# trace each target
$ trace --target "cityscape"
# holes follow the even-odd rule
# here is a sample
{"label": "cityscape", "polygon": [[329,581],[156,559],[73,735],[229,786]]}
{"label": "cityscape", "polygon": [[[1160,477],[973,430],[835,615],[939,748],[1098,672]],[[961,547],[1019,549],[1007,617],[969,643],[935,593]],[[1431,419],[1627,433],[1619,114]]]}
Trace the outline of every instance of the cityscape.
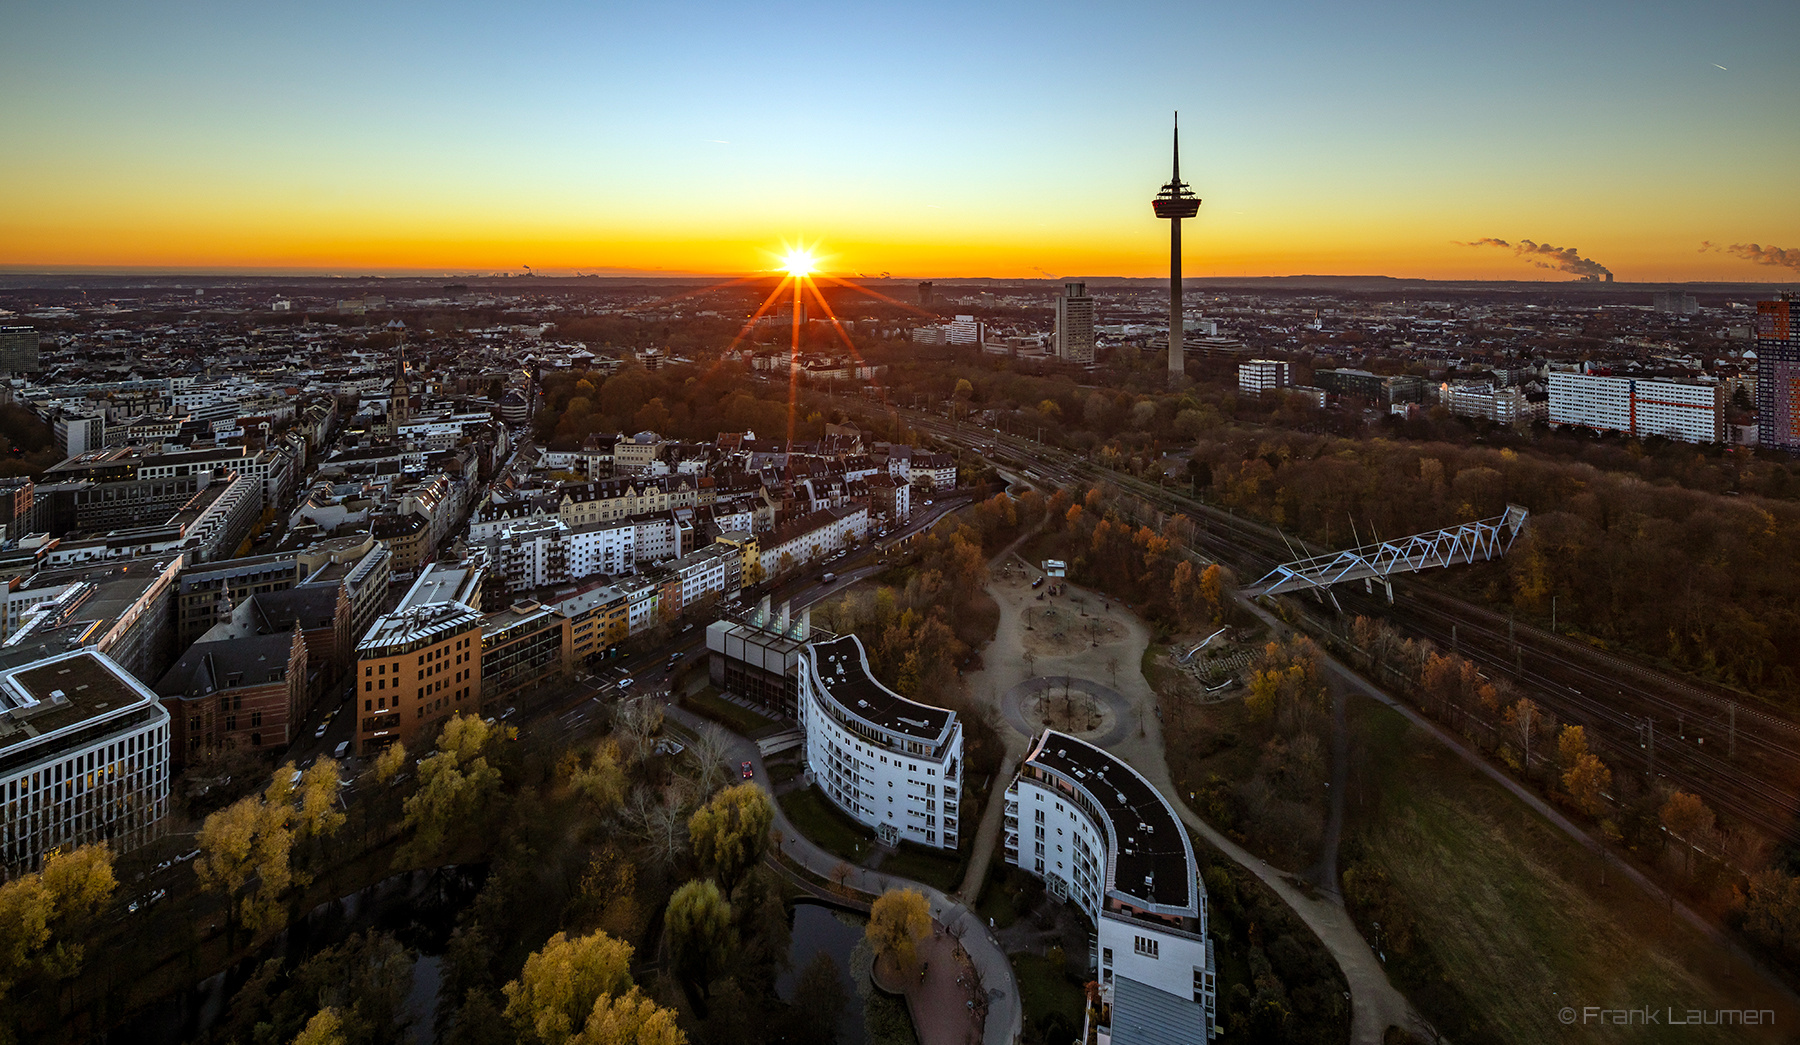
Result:
{"label": "cityscape", "polygon": [[1709,13],[1578,10],[1194,10],[1144,1],[1119,10],[873,9],[476,9],[178,10],[83,14],[33,3],[0,16],[16,158],[0,184],[0,1042],[244,1045],[1315,1045],[1796,1040],[1800,1003],[1800,253],[1791,136],[1770,135],[1800,95],[1791,9],[1746,0]]}

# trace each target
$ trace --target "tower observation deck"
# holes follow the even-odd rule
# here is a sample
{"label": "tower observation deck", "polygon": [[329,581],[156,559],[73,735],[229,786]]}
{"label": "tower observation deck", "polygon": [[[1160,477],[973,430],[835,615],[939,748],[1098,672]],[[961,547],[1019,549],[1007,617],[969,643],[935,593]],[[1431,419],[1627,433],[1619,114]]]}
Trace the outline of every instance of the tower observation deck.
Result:
{"label": "tower observation deck", "polygon": [[1182,303],[1181,226],[1182,219],[1195,217],[1202,202],[1179,177],[1179,133],[1177,112],[1173,143],[1173,167],[1171,180],[1154,197],[1152,203],[1157,218],[1171,221],[1170,286],[1170,318],[1168,373],[1171,385],[1178,384],[1185,374],[1184,359],[1184,331]]}

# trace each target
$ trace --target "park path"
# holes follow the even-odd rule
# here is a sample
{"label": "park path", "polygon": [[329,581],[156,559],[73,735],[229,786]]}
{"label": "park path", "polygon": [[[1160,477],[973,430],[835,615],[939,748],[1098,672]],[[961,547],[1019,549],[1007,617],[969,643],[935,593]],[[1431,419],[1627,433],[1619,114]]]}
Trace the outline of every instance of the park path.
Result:
{"label": "park path", "polygon": [[[924,883],[851,864],[808,840],[786,817],[768,784],[769,779],[756,743],[726,730],[729,740],[727,756],[730,761],[749,761],[754,768],[756,780],[769,794],[784,857],[829,881],[837,881],[833,873],[840,864],[849,864],[851,871],[842,881],[848,888],[876,896],[891,888],[913,888],[928,899],[932,917],[959,939],[989,996],[989,1009],[982,1039],[983,1045],[1013,1045],[1022,1029],[1022,1007],[1011,963],[982,918],[967,905]],[[667,716],[692,732],[717,724],[677,706],[668,705],[664,709]]]}
{"label": "park path", "polygon": [[[1089,616],[1106,618],[1123,628],[1123,638],[1065,656],[1036,658],[1034,674],[1064,674],[1096,681],[1113,674],[1114,687],[1127,700],[1129,729],[1106,749],[1128,762],[1162,792],[1187,825],[1273,890],[1319,938],[1343,972],[1352,997],[1352,1041],[1359,1045],[1381,1045],[1389,1025],[1412,1028],[1423,1024],[1408,1001],[1388,980],[1385,970],[1334,893],[1315,892],[1294,875],[1254,856],[1200,818],[1175,789],[1165,756],[1155,694],[1141,672],[1142,658],[1152,639],[1146,625],[1117,601],[1071,584],[1056,601],[1068,606],[1078,599]],[[999,577],[987,589],[1001,606],[1001,626],[993,644],[982,653],[987,669],[974,678],[973,692],[997,701],[1029,675],[1023,664],[1022,613],[1036,601],[1028,580],[1038,572],[1030,569],[1024,582]],[[1021,746],[1028,742],[1002,715],[1004,727]]]}

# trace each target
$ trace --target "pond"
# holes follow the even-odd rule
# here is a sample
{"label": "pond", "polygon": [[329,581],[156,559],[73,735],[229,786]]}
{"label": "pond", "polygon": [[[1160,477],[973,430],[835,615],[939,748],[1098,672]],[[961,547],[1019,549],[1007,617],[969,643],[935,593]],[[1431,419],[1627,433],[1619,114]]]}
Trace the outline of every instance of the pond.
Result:
{"label": "pond", "polygon": [[777,994],[785,1001],[793,1002],[801,975],[809,962],[823,952],[835,965],[847,1001],[837,1026],[837,1045],[918,1045],[904,1001],[876,992],[870,977],[874,956],[863,935],[867,917],[803,898],[794,902],[789,966],[776,981]]}
{"label": "pond", "polygon": [[458,912],[474,899],[486,877],[486,866],[448,866],[396,875],[356,893],[317,906],[249,958],[179,994],[166,997],[133,1014],[102,1040],[120,1045],[175,1045],[196,1039],[216,1025],[226,1012],[233,996],[262,963],[272,957],[282,957],[289,971],[319,952],[340,943],[354,933],[373,929],[388,932],[413,953],[412,984],[406,1003],[413,1042],[432,1041],[440,973],[439,966]]}

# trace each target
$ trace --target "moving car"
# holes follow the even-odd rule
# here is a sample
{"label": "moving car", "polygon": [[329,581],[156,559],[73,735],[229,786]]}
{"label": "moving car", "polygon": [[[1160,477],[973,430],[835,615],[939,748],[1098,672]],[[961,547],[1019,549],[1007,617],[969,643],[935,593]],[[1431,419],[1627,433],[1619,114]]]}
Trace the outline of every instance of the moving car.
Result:
{"label": "moving car", "polygon": [[835,581],[836,577],[836,573],[827,571],[829,572],[824,573],[821,579],[821,583],[829,584]]}
{"label": "moving car", "polygon": [[746,760],[741,763],[741,778],[748,781],[754,777],[754,770],[751,762]]}

